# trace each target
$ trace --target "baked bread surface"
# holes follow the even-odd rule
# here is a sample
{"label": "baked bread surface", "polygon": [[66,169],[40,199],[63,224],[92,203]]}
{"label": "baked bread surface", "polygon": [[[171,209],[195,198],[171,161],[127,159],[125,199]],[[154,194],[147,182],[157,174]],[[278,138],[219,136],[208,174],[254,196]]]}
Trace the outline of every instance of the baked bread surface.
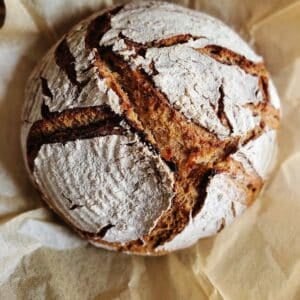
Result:
{"label": "baked bread surface", "polygon": [[279,124],[279,99],[262,59],[234,32],[220,21],[205,14],[167,3],[157,1],[136,3],[119,6],[97,13],[75,26],[54,45],[35,69],[27,85],[22,121],[22,145],[25,161],[32,180],[49,206],[80,234],[96,246],[140,254],[160,254],[190,246],[199,239],[216,233],[229,224],[253,202],[262,188],[271,166],[276,146],[276,130]]}

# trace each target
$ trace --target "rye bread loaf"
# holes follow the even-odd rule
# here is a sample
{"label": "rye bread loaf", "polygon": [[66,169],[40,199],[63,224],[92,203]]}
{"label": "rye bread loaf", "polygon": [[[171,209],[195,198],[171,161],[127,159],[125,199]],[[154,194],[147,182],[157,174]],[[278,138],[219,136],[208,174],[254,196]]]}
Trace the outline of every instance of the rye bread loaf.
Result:
{"label": "rye bread loaf", "polygon": [[279,122],[279,99],[262,60],[238,35],[221,22],[205,14],[167,3],[154,1],[129,4],[115,7],[95,14],[74,27],[57,42],[37,66],[28,82],[22,120],[22,146],[25,160],[30,177],[49,206],[80,234],[96,246],[140,254],[160,254],[192,245],[199,239],[217,233],[245,210],[255,199],[262,188],[269,171],[276,144],[276,132]]}

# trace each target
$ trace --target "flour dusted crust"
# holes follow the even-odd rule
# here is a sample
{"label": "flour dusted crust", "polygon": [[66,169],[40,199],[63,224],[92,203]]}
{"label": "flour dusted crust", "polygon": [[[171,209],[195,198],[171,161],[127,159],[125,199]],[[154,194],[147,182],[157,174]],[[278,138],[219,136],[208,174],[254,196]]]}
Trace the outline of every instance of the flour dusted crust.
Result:
{"label": "flour dusted crust", "polygon": [[96,246],[132,253],[154,255],[183,248],[191,245],[201,238],[213,235],[229,224],[255,200],[269,173],[276,147],[276,130],[279,124],[280,101],[261,58],[234,32],[221,22],[205,14],[168,3],[152,1],[117,6],[93,15],[75,26],[52,47],[33,72],[27,86],[23,113],[22,146],[27,168],[33,181],[50,207],[80,234]]}
{"label": "flour dusted crust", "polygon": [[68,142],[64,145],[59,143],[43,145],[40,150],[35,160],[34,176],[38,184],[44,192],[48,192],[51,199],[56,199],[56,204],[63,213],[67,215],[73,225],[82,230],[92,232],[100,232],[105,228],[110,228],[102,239],[109,242],[126,242],[137,239],[144,235],[149,231],[160,214],[169,207],[173,196],[174,177],[158,155],[153,155],[133,134],[126,136],[111,135],[84,140],[79,140]]}

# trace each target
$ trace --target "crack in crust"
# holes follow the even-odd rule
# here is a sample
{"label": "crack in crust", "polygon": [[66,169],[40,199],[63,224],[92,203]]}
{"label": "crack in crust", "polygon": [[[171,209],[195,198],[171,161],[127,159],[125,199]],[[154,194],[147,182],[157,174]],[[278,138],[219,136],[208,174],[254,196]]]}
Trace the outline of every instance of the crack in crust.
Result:
{"label": "crack in crust", "polygon": [[194,36],[190,34],[181,34],[166,38],[158,40],[151,41],[144,44],[139,43],[132,40],[121,33],[119,35],[119,39],[123,39],[125,43],[131,51],[131,49],[135,49],[135,56],[138,55],[145,57],[145,56],[147,49],[151,48],[155,48],[170,47],[174,45],[183,44],[187,42],[192,40],[196,40],[202,38],[206,38],[204,37],[198,36]]}
{"label": "crack in crust", "polygon": [[[53,97],[52,93],[48,85],[48,82],[46,78],[42,77],[40,77],[41,81],[42,93],[44,96],[49,97],[52,101]],[[43,114],[42,116],[44,117]]]}
{"label": "crack in crust", "polygon": [[217,61],[224,64],[231,65],[237,65],[247,73],[256,76],[261,76],[268,77],[268,73],[263,63],[255,63],[249,60],[244,56],[237,53],[221,46],[215,45],[209,45],[202,48],[196,49],[195,50],[202,54],[207,55],[211,57]]}
{"label": "crack in crust", "polygon": [[77,139],[85,139],[112,134],[116,134],[120,135],[125,133],[127,130],[120,125],[122,118],[116,114],[107,106],[103,105],[103,106],[83,108],[71,109],[64,111],[60,113],[56,112],[50,112],[47,110],[47,106],[44,106],[44,119],[35,122],[32,126],[28,135],[27,142],[27,159],[30,170],[33,172],[34,160],[37,155],[40,148],[43,144],[56,143],[64,143],[68,141],[73,141]]}
{"label": "crack in crust", "polygon": [[223,86],[222,84],[219,88],[219,90],[220,96],[218,100],[217,111],[217,115],[219,119],[220,119],[222,124],[229,129],[230,134],[234,133],[233,132],[233,128],[232,125],[229,120],[224,109],[224,91]]}
{"label": "crack in crust", "polygon": [[60,42],[55,51],[55,57],[56,63],[66,74],[68,78],[73,85],[77,86],[78,90],[78,95],[86,83],[84,82],[78,82],[75,68],[76,62],[75,58],[71,52],[68,45],[66,38]]}
{"label": "crack in crust", "polygon": [[216,169],[210,168],[212,169],[209,169],[203,174],[201,179],[199,183],[197,188],[198,190],[198,195],[199,195],[197,199],[198,201],[195,202],[193,207],[192,210],[192,217],[194,217],[199,213],[201,209],[203,204],[202,199],[205,199],[207,195],[207,191],[206,190],[210,181],[212,177],[216,175],[217,173]]}
{"label": "crack in crust", "polygon": [[[262,116],[262,121],[260,125],[242,137],[232,137],[222,141],[202,127],[188,120],[178,111],[171,106],[166,96],[156,88],[152,78],[141,69],[132,69],[122,57],[114,53],[111,47],[100,47],[99,43],[102,37],[110,28],[111,17],[119,12],[123,6],[119,6],[95,18],[89,25],[85,39],[86,48],[94,52],[96,58],[94,64],[98,69],[99,77],[106,80],[106,84],[119,96],[122,110],[122,116],[116,115],[106,106],[70,109],[60,113],[52,113],[44,104],[42,108],[43,120],[35,122],[31,128],[27,143],[27,150],[29,165],[32,171],[34,158],[42,144],[67,141],[79,138],[87,138],[109,134],[124,134],[125,130],[120,124],[120,120],[125,120],[130,126],[130,130],[135,132],[148,146],[159,154],[175,174],[175,189],[176,195],[173,199],[171,207],[162,214],[149,234],[139,239],[125,244],[105,242],[102,238],[113,225],[109,224],[101,229],[98,233],[92,233],[76,230],[84,237],[116,249],[141,253],[151,252],[158,246],[171,239],[183,230],[189,221],[190,216],[196,216],[202,208],[206,195],[206,190],[212,177],[219,172],[230,172],[234,169],[235,173],[245,176],[238,184],[245,190],[250,205],[262,187],[262,180],[255,174],[246,174],[242,164],[231,159],[230,155],[236,152],[240,146],[264,133],[264,127],[277,128],[279,119],[277,110],[269,105],[268,82],[268,75],[263,63],[256,64],[248,60],[243,56],[220,46],[211,45],[195,50],[209,56],[222,63],[238,66],[248,73],[260,77],[260,83],[265,102],[255,105],[247,105],[253,112]],[[137,43],[120,34],[119,38],[124,40],[128,47],[136,49],[136,54],[144,56],[148,47],[167,47],[203,37],[195,37],[189,34],[176,35],[172,37],[143,44]],[[66,73],[71,82],[80,89],[82,83],[77,82],[74,64],[74,59],[64,38],[56,50],[56,62]],[[232,130],[232,126],[225,114],[223,101],[224,93],[221,85],[220,90],[221,96],[216,107],[217,113],[223,124]],[[41,78],[43,94],[51,98],[52,96],[45,79]],[[62,61],[62,53],[66,54],[67,59]],[[66,216],[61,217],[68,223]],[[153,64],[151,70],[156,71]]]}
{"label": "crack in crust", "polygon": [[[235,65],[242,69],[245,72],[251,75],[259,77],[259,89],[262,94],[264,103],[270,103],[268,88],[269,75],[264,64],[265,63],[256,63],[249,60],[246,57],[228,49],[217,45],[209,45],[202,48],[196,49],[195,50],[202,54],[207,55],[219,62],[223,64],[231,65]],[[275,115],[279,116],[278,109],[275,113]],[[257,114],[260,114],[259,111],[256,111]]]}
{"label": "crack in crust", "polygon": [[107,224],[107,225],[103,227],[98,231],[98,235],[102,238],[105,236],[109,229],[113,228],[115,225],[111,224]]}
{"label": "crack in crust", "polygon": [[124,6],[125,5],[119,5],[108,11],[100,15],[90,22],[90,23],[87,30],[87,34],[85,40],[86,47],[91,49],[96,48],[99,46],[98,44],[104,34],[109,30],[111,26],[110,21],[111,23],[111,18],[119,12]]}
{"label": "crack in crust", "polygon": [[62,131],[66,129],[79,128],[83,126],[87,126],[95,123],[107,120],[120,118],[113,112],[109,106],[105,105],[89,107],[75,108],[68,109],[61,112],[50,112],[47,106],[43,104],[42,106],[43,116],[44,119],[39,120],[34,123],[33,124],[30,130],[29,136],[35,138],[39,136],[43,136],[50,135],[60,130]]}

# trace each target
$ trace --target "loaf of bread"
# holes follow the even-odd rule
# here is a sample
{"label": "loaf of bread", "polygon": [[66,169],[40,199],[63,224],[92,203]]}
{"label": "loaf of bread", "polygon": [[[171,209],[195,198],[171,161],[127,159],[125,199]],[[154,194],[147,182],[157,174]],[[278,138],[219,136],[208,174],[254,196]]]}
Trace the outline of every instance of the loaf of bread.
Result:
{"label": "loaf of bread", "polygon": [[77,232],[96,246],[138,254],[156,255],[190,246],[201,238],[213,235],[229,224],[253,202],[261,190],[270,170],[276,148],[276,130],[279,124],[279,99],[262,59],[233,31],[220,21],[205,14],[167,3],[154,1],[128,4],[102,11],[82,21],[61,38],[36,67],[27,85],[22,121],[22,146],[25,160],[30,177],[48,205]]}

